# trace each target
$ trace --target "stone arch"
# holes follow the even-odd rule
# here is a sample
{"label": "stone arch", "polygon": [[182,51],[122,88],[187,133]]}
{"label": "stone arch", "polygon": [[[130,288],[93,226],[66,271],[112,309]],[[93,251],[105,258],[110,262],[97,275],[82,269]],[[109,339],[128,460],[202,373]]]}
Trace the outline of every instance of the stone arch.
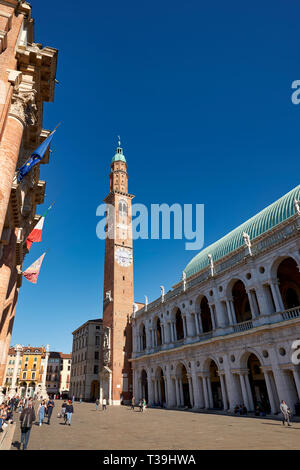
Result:
{"label": "stone arch", "polygon": [[146,329],[145,324],[142,322],[140,325],[139,329],[139,333],[141,340],[141,346],[142,350],[145,350],[147,346]]}
{"label": "stone arch", "polygon": [[[248,410],[268,414],[271,410],[271,403],[269,395],[269,391],[271,391],[273,400],[274,401],[278,402],[278,397],[275,382],[272,371],[266,372],[263,371],[264,362],[263,358],[259,351],[252,348],[247,348],[240,357],[240,366],[243,371],[245,369],[244,378],[239,379],[245,383],[244,392],[241,388],[241,396],[243,397],[243,401]],[[268,389],[266,380],[268,380],[269,388]],[[265,374],[268,375],[266,379]]]}
{"label": "stone arch", "polygon": [[280,262],[277,268],[277,278],[279,282],[279,288],[283,304],[286,310],[300,306],[300,273],[298,269],[297,263],[293,257],[287,257]]}
{"label": "stone arch", "polygon": [[181,362],[177,364],[175,372],[178,383],[177,391],[177,395],[179,395],[177,398],[177,403],[179,403],[179,406],[183,407],[187,407],[191,408],[192,406],[190,392],[190,387],[188,377],[188,369],[184,362]]}
{"label": "stone arch", "polygon": [[162,344],[162,333],[161,322],[159,316],[156,316],[153,321],[153,326],[155,330],[156,340],[156,346],[161,346]]}
{"label": "stone arch", "polygon": [[237,279],[231,285],[231,293],[233,301],[233,305],[236,319],[237,323],[241,323],[252,319],[252,315],[249,298],[246,290],[245,283],[241,279]]}
{"label": "stone arch", "polygon": [[146,370],[144,369],[142,369],[140,376],[140,389],[141,399],[145,399],[148,404],[148,375]]}
{"label": "stone arch", "polygon": [[164,374],[163,369],[160,365],[156,368],[155,375],[156,391],[155,389],[156,400],[154,400],[160,404],[160,406],[164,406],[165,403],[166,405],[166,389],[165,378]]}
{"label": "stone arch", "polygon": [[208,299],[206,295],[200,294],[197,298],[195,303],[195,307],[196,315],[198,315],[198,320],[200,325],[201,333],[205,333],[209,332],[213,330],[212,315],[208,302]]}
{"label": "stone arch", "polygon": [[179,340],[183,339],[184,337],[184,329],[182,313],[180,308],[176,306],[176,307],[173,308],[172,313],[172,319],[175,325],[176,339]]}

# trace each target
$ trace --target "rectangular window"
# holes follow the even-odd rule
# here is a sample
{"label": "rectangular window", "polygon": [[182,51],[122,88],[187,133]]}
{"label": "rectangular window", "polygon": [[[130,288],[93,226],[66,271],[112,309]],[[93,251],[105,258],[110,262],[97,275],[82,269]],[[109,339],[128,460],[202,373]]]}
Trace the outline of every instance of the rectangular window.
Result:
{"label": "rectangular window", "polygon": [[98,367],[96,364],[94,367],[94,374],[98,374]]}
{"label": "rectangular window", "polygon": [[99,351],[95,351],[95,359],[99,359]]}
{"label": "rectangular window", "polygon": [[96,336],[96,343],[95,341],[96,346],[100,344],[100,337],[98,336]]}

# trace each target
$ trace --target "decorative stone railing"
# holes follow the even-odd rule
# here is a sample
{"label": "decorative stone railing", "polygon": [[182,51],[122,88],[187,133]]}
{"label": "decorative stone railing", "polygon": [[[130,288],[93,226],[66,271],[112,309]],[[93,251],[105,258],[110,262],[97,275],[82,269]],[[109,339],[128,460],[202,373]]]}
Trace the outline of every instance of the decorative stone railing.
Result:
{"label": "decorative stone railing", "polygon": [[285,311],[281,313],[283,320],[288,320],[300,317],[300,307],[296,307]]}
{"label": "decorative stone railing", "polygon": [[234,332],[240,332],[248,330],[253,328],[253,324],[252,320],[244,322],[237,324],[233,324]]}

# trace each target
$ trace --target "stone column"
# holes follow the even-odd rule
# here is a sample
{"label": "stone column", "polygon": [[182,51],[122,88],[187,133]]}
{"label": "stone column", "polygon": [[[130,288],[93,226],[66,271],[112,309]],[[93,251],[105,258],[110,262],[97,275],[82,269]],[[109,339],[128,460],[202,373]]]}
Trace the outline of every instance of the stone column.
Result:
{"label": "stone column", "polygon": [[[149,404],[152,404],[154,401],[153,387],[152,378],[149,371],[147,371],[147,375],[148,393],[148,400]],[[141,398],[143,398],[142,396]]]}
{"label": "stone column", "polygon": [[19,365],[20,355],[22,350],[22,346],[18,344],[15,346],[16,356],[15,363],[13,372],[12,381],[9,392],[9,397],[12,398],[16,393],[15,388],[16,390],[16,385],[17,373]]}
{"label": "stone column", "polygon": [[173,334],[173,341],[174,343],[177,339],[177,336],[175,323],[173,320],[172,324]]}
{"label": "stone column", "polygon": [[238,323],[237,322],[236,319],[236,315],[233,299],[231,299],[233,298],[229,299],[229,304],[231,312],[232,322],[234,324]]}
{"label": "stone column", "polygon": [[240,382],[241,386],[243,401],[248,410],[249,408],[250,410],[250,406],[249,404],[247,391],[245,382],[245,378],[243,373],[239,373]]}
{"label": "stone column", "polygon": [[206,376],[203,375],[202,378],[203,387],[204,397],[204,404],[206,409],[209,409],[210,407],[209,399],[208,388],[207,383]]}
{"label": "stone column", "polygon": [[270,402],[271,409],[271,413],[274,414],[277,412],[277,408],[273,393],[272,387],[269,375],[267,371],[264,371],[264,374],[267,390]]}
{"label": "stone column", "polygon": [[245,383],[247,391],[248,398],[249,404],[249,409],[250,411],[254,411],[254,404],[252,394],[251,388],[249,380],[249,375],[247,374],[245,374]]}
{"label": "stone column", "polygon": [[175,376],[174,382],[175,381],[176,398],[176,406],[179,407],[180,407],[180,396],[179,387],[178,378]]}
{"label": "stone column", "polygon": [[183,389],[182,378],[179,379],[179,384],[180,400],[181,406],[184,406],[184,398]]}
{"label": "stone column", "polygon": [[191,373],[193,390],[194,406],[196,408],[200,408],[201,406],[200,400],[201,402],[200,395],[199,384],[199,380],[196,374],[195,367],[195,363],[193,362],[191,362],[191,366],[192,374]]}
{"label": "stone column", "polygon": [[225,380],[224,374],[220,373],[219,372],[221,388],[222,395],[223,407],[224,411],[226,411],[229,407],[227,396]]}
{"label": "stone column", "polygon": [[295,381],[297,392],[298,398],[300,401],[300,381],[299,372],[297,370],[293,369],[293,376]]}
{"label": "stone column", "polygon": [[196,331],[196,335],[199,335],[200,333],[200,328],[199,323],[198,314],[195,313],[194,315],[195,323]]}
{"label": "stone column", "polygon": [[278,284],[278,281],[272,280],[269,281],[273,297],[276,309],[276,312],[280,312],[285,310],[282,300],[281,295]]}
{"label": "stone column", "polygon": [[187,336],[186,322],[186,318],[185,315],[182,315],[182,320],[183,328],[184,338],[188,337]]}
{"label": "stone column", "polygon": [[216,328],[216,324],[214,315],[213,304],[209,304],[209,309],[212,322],[212,329],[215,330]]}
{"label": "stone column", "polygon": [[260,284],[255,284],[254,288],[255,288],[256,295],[261,315],[266,315],[270,314],[273,310],[273,307],[270,308],[264,286]]}
{"label": "stone column", "polygon": [[200,312],[197,314],[199,325],[200,334],[204,333],[203,332],[203,327],[202,323],[201,312]]}
{"label": "stone column", "polygon": [[225,302],[226,302],[226,306],[229,322],[229,323],[231,326],[234,322],[232,317],[232,313],[230,303],[228,299],[226,299]]}
{"label": "stone column", "polygon": [[193,409],[195,406],[194,398],[193,393],[193,386],[192,377],[190,376],[188,376],[189,393],[190,397],[190,402]]}
{"label": "stone column", "polygon": [[211,384],[210,378],[208,375],[206,378],[208,390],[208,394],[209,400],[210,408],[213,408],[213,398]]}
{"label": "stone column", "polygon": [[253,295],[251,291],[252,290],[247,289],[246,292],[248,296],[250,307],[251,315],[253,320],[256,316],[258,316],[257,308],[255,304],[254,300],[252,296]]}

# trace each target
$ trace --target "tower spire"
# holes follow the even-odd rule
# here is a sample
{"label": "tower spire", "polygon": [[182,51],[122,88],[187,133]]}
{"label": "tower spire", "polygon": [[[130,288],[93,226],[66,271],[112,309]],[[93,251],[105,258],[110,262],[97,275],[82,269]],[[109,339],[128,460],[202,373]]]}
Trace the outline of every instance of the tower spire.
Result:
{"label": "tower spire", "polygon": [[121,146],[121,139],[119,135],[118,137],[118,148],[117,146],[116,152],[112,160],[112,164],[113,163],[117,161],[121,161],[125,163],[126,163],[126,161],[125,157],[123,153],[123,150]]}

